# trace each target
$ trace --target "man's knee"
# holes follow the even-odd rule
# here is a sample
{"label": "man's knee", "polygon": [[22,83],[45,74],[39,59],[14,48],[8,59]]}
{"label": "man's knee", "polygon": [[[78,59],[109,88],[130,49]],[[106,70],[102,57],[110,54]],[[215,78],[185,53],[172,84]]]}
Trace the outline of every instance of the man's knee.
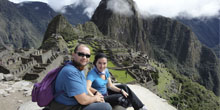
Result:
{"label": "man's knee", "polygon": [[112,106],[108,103],[103,103],[104,108],[103,106],[104,110],[112,110]]}
{"label": "man's knee", "polygon": [[108,103],[94,103],[90,104],[83,109],[84,110],[112,110],[112,108],[110,104]]}

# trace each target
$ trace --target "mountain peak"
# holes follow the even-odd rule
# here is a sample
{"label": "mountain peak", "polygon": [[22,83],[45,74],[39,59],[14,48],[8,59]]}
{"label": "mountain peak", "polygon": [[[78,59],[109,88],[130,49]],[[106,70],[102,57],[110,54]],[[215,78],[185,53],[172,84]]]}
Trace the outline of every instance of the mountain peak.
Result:
{"label": "mountain peak", "polygon": [[[49,24],[46,32],[45,33],[43,42],[40,48],[42,48],[46,50],[55,48],[59,47],[58,44],[59,42],[56,40],[62,40],[60,41],[65,42],[64,37],[70,37],[71,35],[70,36],[66,35],[63,35],[69,32],[69,28],[70,30],[72,29],[72,25],[66,20],[64,16],[60,14],[53,18],[53,19]],[[67,43],[62,43],[65,44]]]}
{"label": "mountain peak", "polygon": [[[136,51],[142,51],[151,50],[151,48],[147,39],[148,39],[146,34],[143,34],[144,29],[143,26],[143,19],[141,19],[135,7],[135,3],[131,0],[117,0],[119,1],[111,0],[102,0],[93,15],[91,21],[93,21],[104,35],[108,36],[112,39],[119,40],[117,41],[122,41],[126,44],[127,44],[131,47]],[[142,40],[144,35],[146,39]],[[148,45],[144,47],[143,44],[144,44]],[[124,2],[124,5],[120,4]],[[122,7],[126,9],[121,9]]]}

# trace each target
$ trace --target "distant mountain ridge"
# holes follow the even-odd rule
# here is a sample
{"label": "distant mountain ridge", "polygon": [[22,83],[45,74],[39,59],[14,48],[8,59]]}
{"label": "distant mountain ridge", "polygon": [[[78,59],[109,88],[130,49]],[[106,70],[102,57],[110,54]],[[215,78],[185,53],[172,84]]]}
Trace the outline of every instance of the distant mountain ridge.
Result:
{"label": "distant mountain ridge", "polygon": [[220,20],[217,15],[216,17],[206,18],[198,18],[190,19],[182,18],[178,17],[177,20],[190,27],[192,30],[197,36],[200,41],[204,44],[210,48],[212,48],[218,56],[219,58],[220,56],[220,31],[219,33],[220,25]]}
{"label": "distant mountain ridge", "polygon": [[[60,13],[56,12],[46,4],[41,2],[25,2],[17,4],[12,3],[7,0],[1,0],[0,3],[0,26],[1,24],[0,33],[0,38],[3,44],[0,45],[2,48],[7,45],[12,45],[16,48],[28,48],[32,47],[37,48],[40,46],[43,39],[44,33],[46,30],[47,26],[51,19]],[[73,25],[75,25],[79,23],[84,23],[84,22],[89,20],[88,16],[85,14],[80,14],[79,16],[79,13],[83,13],[83,7],[81,6],[78,7],[66,6],[66,14],[64,14],[72,24]]]}
{"label": "distant mountain ridge", "polygon": [[0,3],[0,26],[1,24],[0,32],[1,40],[6,44],[11,44],[15,46],[13,47],[37,47],[40,43],[40,42],[37,38],[37,36],[40,36],[39,32],[32,23],[23,16],[16,7],[16,5],[6,0],[1,0]]}

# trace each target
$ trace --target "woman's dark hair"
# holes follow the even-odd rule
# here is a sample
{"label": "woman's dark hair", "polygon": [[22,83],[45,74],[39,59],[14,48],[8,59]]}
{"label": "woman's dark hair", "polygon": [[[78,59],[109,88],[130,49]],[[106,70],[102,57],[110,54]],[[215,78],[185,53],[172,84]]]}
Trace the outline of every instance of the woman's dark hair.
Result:
{"label": "woman's dark hair", "polygon": [[102,58],[106,58],[107,60],[107,56],[103,53],[98,53],[95,57],[95,58],[93,62],[93,63],[96,67],[96,64],[98,60],[98,59]]}

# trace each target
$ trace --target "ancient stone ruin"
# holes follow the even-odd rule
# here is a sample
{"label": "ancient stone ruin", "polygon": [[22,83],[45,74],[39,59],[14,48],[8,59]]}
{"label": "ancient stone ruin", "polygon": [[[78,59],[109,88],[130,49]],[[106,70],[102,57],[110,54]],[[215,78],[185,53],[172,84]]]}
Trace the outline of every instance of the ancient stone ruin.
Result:
{"label": "ancient stone ruin", "polygon": [[34,49],[30,49],[22,50],[24,49],[20,49],[18,50],[7,50],[1,51],[0,56],[1,56],[0,63],[0,76],[2,76],[0,80],[4,80],[8,81],[17,79],[34,80],[38,80],[36,79],[40,77],[40,74],[45,74],[45,72],[50,70],[54,61],[59,60],[56,65],[57,66],[62,62],[63,58],[58,59],[59,56],[61,56],[60,53],[49,50],[50,51],[38,50]]}

